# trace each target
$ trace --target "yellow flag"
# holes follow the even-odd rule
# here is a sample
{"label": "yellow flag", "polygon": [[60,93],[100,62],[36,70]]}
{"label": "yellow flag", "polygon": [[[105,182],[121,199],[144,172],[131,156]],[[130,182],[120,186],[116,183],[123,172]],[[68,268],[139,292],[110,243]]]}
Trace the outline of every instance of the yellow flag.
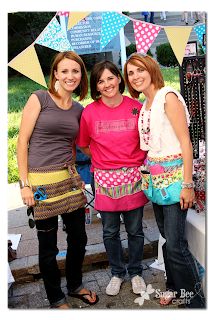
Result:
{"label": "yellow flag", "polygon": [[12,60],[10,61],[8,65],[12,68],[16,70],[32,80],[40,84],[45,87],[47,87],[47,86],[41,67],[35,50],[34,45],[31,45],[28,47],[18,55]]}
{"label": "yellow flag", "polygon": [[70,29],[80,21],[90,14],[92,12],[69,12],[68,26],[67,29],[68,30]]}
{"label": "yellow flag", "polygon": [[171,27],[167,26],[169,27],[164,27],[166,34],[174,53],[180,65],[182,65],[183,58],[185,53],[185,48],[189,38],[192,28],[193,27]]}

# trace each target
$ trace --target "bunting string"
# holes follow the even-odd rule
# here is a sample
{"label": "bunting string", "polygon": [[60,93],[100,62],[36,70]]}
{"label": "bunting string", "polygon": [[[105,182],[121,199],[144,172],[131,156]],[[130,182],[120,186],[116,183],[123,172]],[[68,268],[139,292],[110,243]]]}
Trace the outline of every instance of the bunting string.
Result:
{"label": "bunting string", "polygon": [[[181,65],[184,57],[186,44],[193,28],[204,51],[206,50],[206,28],[204,23],[198,24],[195,26],[163,26],[150,23],[135,19],[125,15],[122,13],[106,11],[108,12],[102,12],[101,19],[101,32],[99,42],[99,51],[94,52],[103,52],[105,48],[110,42],[129,21],[132,21],[137,52],[146,53],[150,48],[163,28],[167,36],[168,40],[179,63]],[[36,52],[34,48],[34,44],[38,44],[55,50],[61,52],[69,50],[73,51],[72,45],[72,41],[68,40],[67,35],[65,35],[60,24],[55,16],[64,16],[68,21],[68,30],[78,24],[90,17],[91,12],[76,12],[58,11],[34,42],[27,48],[8,63],[9,66],[28,77],[34,81],[46,87],[46,83]]]}

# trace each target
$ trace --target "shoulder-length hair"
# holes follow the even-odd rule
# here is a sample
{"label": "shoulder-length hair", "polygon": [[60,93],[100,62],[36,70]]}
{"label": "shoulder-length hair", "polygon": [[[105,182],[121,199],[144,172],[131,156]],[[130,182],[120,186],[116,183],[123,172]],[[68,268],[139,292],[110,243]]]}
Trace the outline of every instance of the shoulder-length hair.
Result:
{"label": "shoulder-length hair", "polygon": [[97,89],[97,84],[100,79],[102,74],[105,69],[107,69],[113,74],[117,77],[119,77],[121,80],[119,84],[119,90],[121,94],[124,92],[125,88],[125,83],[122,75],[118,68],[115,64],[110,61],[105,60],[107,61],[102,61],[98,63],[95,64],[91,72],[90,80],[90,84],[91,96],[93,100],[98,100],[100,97],[100,93]]}
{"label": "shoulder-length hair", "polygon": [[86,68],[84,63],[80,56],[75,53],[76,52],[71,51],[67,51],[65,52],[61,52],[56,55],[52,64],[51,68],[49,84],[49,92],[58,97],[59,97],[59,95],[56,90],[55,87],[55,83],[57,79],[55,77],[55,71],[57,71],[58,64],[64,59],[66,58],[72,60],[73,60],[79,64],[81,68],[81,75],[82,75],[80,83],[78,87],[73,91],[76,95],[77,96],[79,96],[79,100],[80,100],[84,99],[88,92],[88,80]]}
{"label": "shoulder-length hair", "polygon": [[140,67],[142,63],[143,64],[145,68],[149,73],[151,78],[151,81],[155,88],[158,89],[164,87],[164,80],[159,66],[157,62],[151,57],[150,56],[137,53],[133,53],[128,59],[125,64],[124,67],[124,76],[130,95],[134,98],[138,98],[140,94],[140,92],[139,92],[132,88],[132,87],[128,79],[127,69],[127,65],[130,63],[135,66]]}

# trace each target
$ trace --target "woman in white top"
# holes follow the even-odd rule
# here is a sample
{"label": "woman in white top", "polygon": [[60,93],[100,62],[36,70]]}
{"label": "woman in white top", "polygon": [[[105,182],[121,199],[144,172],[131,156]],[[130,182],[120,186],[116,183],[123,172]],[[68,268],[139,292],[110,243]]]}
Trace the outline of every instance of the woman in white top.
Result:
{"label": "woman in white top", "polygon": [[149,56],[135,53],[130,56],[125,65],[124,70],[125,79],[132,97],[138,98],[141,92],[144,94],[146,99],[139,117],[139,128],[141,149],[148,151],[146,171],[142,170],[143,183],[142,188],[147,196],[153,203],[153,207],[160,234],[167,240],[163,246],[163,253],[167,278],[166,287],[166,291],[159,294],[161,304],[165,305],[171,302],[174,297],[182,297],[186,307],[193,308],[201,308],[206,307],[196,264],[188,248],[188,244],[185,235],[185,223],[188,208],[192,207],[195,197],[193,186],[192,174],[193,160],[193,152],[188,129],[189,121],[189,115],[183,97],[175,90],[169,87],[165,87],[163,78],[159,67],[155,60]]}

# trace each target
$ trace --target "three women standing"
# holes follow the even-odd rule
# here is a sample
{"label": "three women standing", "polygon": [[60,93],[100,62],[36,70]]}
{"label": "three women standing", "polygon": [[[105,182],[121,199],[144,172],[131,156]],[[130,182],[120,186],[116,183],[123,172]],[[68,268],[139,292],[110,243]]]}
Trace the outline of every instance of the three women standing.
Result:
{"label": "three women standing", "polygon": [[[57,241],[58,215],[61,214],[66,229],[68,246],[66,261],[66,274],[68,295],[77,297],[89,304],[94,304],[99,300],[95,293],[82,287],[82,267],[87,239],[85,229],[85,214],[84,209],[85,201],[80,178],[74,166],[75,158],[74,153],[76,136],[79,132],[78,143],[82,150],[92,157],[95,182],[95,208],[101,213],[104,243],[111,267],[112,277],[105,291],[109,295],[117,295],[126,273],[120,237],[120,214],[122,213],[128,237],[129,261],[127,269],[131,279],[133,292],[139,295],[146,287],[142,274],[141,260],[143,256],[144,236],[142,227],[143,207],[148,201],[141,189],[141,181],[148,199],[152,200],[157,223],[161,234],[166,240],[163,250],[167,279],[167,290],[161,299],[160,304],[168,304],[175,293],[192,292],[188,307],[197,308],[205,307],[205,303],[195,262],[189,250],[185,234],[185,225],[187,210],[194,203],[194,194],[192,178],[192,148],[187,127],[189,119],[185,102],[179,93],[170,87],[165,87],[161,72],[156,62],[148,56],[133,54],[126,63],[124,72],[131,96],[137,99],[142,91],[147,98],[142,109],[140,102],[123,95],[125,85],[121,73],[113,63],[106,61],[96,64],[92,71],[90,80],[91,95],[94,100],[82,113],[83,107],[72,99],[72,94],[76,93],[82,100],[87,93],[88,86],[85,67],[80,57],[73,52],[66,52],[57,54],[52,66],[49,91],[40,90],[33,93],[24,108],[17,148],[21,193],[23,201],[33,211],[39,242],[39,264],[47,294],[51,307],[68,308],[65,296],[60,287],[60,275],[57,265],[56,256],[58,252]],[[149,151],[146,166],[150,172],[144,172],[141,180],[140,169]],[[43,197],[35,199],[35,193],[41,192]],[[171,186],[173,191],[170,196],[169,190]]]}

